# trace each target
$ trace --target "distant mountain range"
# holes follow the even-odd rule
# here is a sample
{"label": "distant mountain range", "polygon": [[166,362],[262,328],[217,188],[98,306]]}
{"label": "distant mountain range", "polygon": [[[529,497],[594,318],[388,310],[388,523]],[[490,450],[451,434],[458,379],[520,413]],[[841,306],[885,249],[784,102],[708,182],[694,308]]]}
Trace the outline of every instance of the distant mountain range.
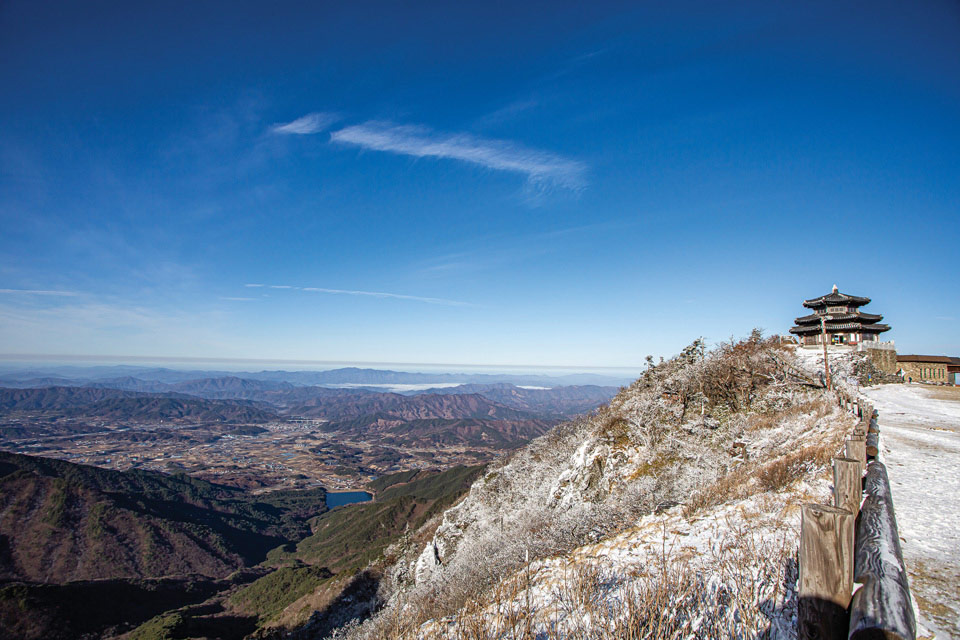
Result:
{"label": "distant mountain range", "polygon": [[336,395],[323,394],[309,401],[295,403],[288,408],[290,413],[304,416],[340,420],[376,415],[396,420],[475,418],[506,420],[520,420],[535,417],[529,413],[497,403],[479,394],[423,394],[411,396],[390,393],[354,392],[341,392]]}
{"label": "distant mountain range", "polygon": [[[113,390],[151,394],[161,394],[165,397],[198,397],[215,400],[252,400],[266,402],[280,408],[303,406],[309,407],[329,403],[340,406],[347,399],[374,404],[389,396],[395,404],[403,396],[477,394],[515,409],[570,415],[591,409],[613,396],[618,388],[593,385],[570,385],[547,388],[520,386],[508,383],[482,384],[469,384],[421,389],[399,394],[366,388],[331,388],[320,386],[300,386],[285,382],[268,381],[229,376],[188,380],[176,383],[169,383],[126,376],[89,381],[54,378],[0,379],[0,387],[12,389],[72,388]],[[106,394],[99,398],[94,393],[82,392],[75,397],[85,399],[75,405],[87,404],[91,400],[118,396]]]}
{"label": "distant mountain range", "polygon": [[577,385],[556,387],[547,389],[526,388],[504,383],[485,385],[469,384],[448,388],[436,388],[418,392],[428,394],[478,394],[494,402],[517,409],[538,414],[557,414],[565,416],[575,415],[587,412],[608,401],[616,394],[618,388],[592,385]]}
{"label": "distant mountain range", "polygon": [[634,376],[626,375],[617,376],[582,373],[554,376],[530,374],[423,373],[349,367],[323,371],[297,371],[267,370],[256,372],[237,372],[210,370],[181,370],[165,368],[126,366],[100,366],[88,367],[66,366],[52,366],[0,371],[0,384],[7,386],[77,386],[94,382],[101,382],[133,377],[142,381],[172,384],[212,378],[234,378],[268,382],[287,383],[298,386],[377,385],[436,385],[459,384],[493,384],[506,383],[521,386],[554,387],[576,385],[620,386],[632,381]]}
{"label": "distant mountain range", "polygon": [[263,423],[277,418],[276,413],[245,400],[209,400],[185,394],[156,394],[92,387],[55,387],[16,389],[0,388],[0,416],[25,413],[32,417],[55,418],[59,417],[127,421],[160,421],[224,422],[250,424]]}
{"label": "distant mountain range", "polygon": [[559,421],[555,412],[547,416],[517,409],[493,401],[480,394],[425,394],[410,396],[395,394],[367,393],[356,397],[346,393],[337,398],[323,397],[315,404],[300,404],[290,408],[291,413],[308,417],[322,417],[331,421],[322,428],[327,431],[343,433],[356,440],[373,439],[382,444],[401,447],[427,447],[439,445],[458,445],[508,448],[529,440],[547,431]]}
{"label": "distant mountain range", "polygon": [[[93,432],[102,429],[102,423],[119,424],[145,423],[254,425],[296,417],[326,420],[323,431],[341,433],[353,440],[367,440],[394,447],[464,446],[502,449],[516,447],[540,435],[566,417],[586,412],[608,401],[619,389],[588,384],[529,389],[508,383],[470,384],[413,391],[403,394],[360,388],[336,388],[298,385],[285,381],[225,376],[170,382],[127,376],[70,381],[72,385],[63,385],[64,379],[47,377],[0,381],[0,420],[0,440]],[[340,370],[341,379],[355,378],[365,370]],[[398,372],[375,372],[379,380],[389,379]],[[3,385],[34,385],[26,388],[10,388]]]}
{"label": "distant mountain range", "polygon": [[0,381],[0,416],[34,417],[47,419],[72,418],[120,422],[153,421],[246,424],[258,424],[291,416],[329,420],[328,430],[345,430],[356,436],[400,427],[400,423],[407,423],[402,441],[420,442],[413,422],[430,434],[428,441],[438,437],[442,423],[424,421],[453,421],[449,425],[475,444],[491,440],[490,429],[506,435],[506,441],[525,440],[538,435],[561,418],[586,412],[609,400],[618,388],[579,384],[549,388],[526,388],[507,383],[462,385],[428,389],[402,394],[358,388],[331,388],[320,386],[297,386],[288,382],[248,379],[235,376],[196,379],[171,383],[126,376],[88,381],[73,381],[73,386],[63,386],[58,378],[28,378],[17,381]]}

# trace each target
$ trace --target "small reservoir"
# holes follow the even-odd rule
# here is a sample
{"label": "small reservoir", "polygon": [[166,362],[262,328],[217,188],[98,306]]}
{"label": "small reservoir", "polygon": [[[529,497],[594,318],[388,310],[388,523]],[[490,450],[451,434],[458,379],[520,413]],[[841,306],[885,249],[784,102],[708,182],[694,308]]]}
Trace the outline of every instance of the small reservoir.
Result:
{"label": "small reservoir", "polygon": [[326,495],[326,502],[328,509],[332,509],[336,507],[361,502],[369,501],[373,498],[372,494],[364,491],[356,491],[352,492],[328,492]]}

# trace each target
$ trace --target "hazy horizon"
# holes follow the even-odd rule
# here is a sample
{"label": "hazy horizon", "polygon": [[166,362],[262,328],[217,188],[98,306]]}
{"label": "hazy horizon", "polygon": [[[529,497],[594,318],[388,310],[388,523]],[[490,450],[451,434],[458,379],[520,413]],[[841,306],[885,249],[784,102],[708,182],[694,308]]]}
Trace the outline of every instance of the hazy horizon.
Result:
{"label": "hazy horizon", "polygon": [[594,374],[607,377],[636,376],[643,370],[643,366],[635,367],[513,365],[454,363],[335,361],[250,359],[236,358],[190,358],[135,356],[76,356],[29,354],[0,354],[0,373],[36,369],[67,369],[128,368],[132,370],[162,368],[180,371],[221,371],[233,373],[258,373],[266,371],[330,371],[345,368],[352,368],[413,373],[535,375],[558,377],[568,374]]}

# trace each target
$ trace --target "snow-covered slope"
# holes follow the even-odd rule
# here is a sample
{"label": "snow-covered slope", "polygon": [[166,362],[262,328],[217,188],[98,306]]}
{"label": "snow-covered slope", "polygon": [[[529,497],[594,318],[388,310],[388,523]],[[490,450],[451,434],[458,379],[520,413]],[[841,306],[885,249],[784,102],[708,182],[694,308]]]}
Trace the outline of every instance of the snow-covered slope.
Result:
{"label": "snow-covered slope", "polygon": [[787,638],[793,633],[792,558],[801,502],[828,499],[825,469],[852,423],[825,393],[799,384],[791,373],[798,366],[789,350],[755,336],[706,354],[697,342],[676,358],[653,367],[604,408],[587,417],[560,426],[493,467],[473,487],[465,499],[446,513],[427,545],[395,550],[399,559],[389,572],[381,593],[387,602],[379,615],[352,633],[357,637],[494,637],[520,623],[532,632],[571,637],[619,637],[628,627],[636,631],[650,612],[637,607],[638,601],[656,609],[668,597],[673,617],[663,634],[645,633],[636,637],[666,637],[675,631],[725,638],[727,632],[749,633],[768,628]]}

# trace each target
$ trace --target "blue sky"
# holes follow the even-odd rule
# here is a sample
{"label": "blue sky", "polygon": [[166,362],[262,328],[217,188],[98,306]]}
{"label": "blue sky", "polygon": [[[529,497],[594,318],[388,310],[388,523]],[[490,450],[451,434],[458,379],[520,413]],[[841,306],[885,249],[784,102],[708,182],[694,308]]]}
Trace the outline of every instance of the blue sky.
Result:
{"label": "blue sky", "polygon": [[228,2],[12,2],[0,5],[0,352],[532,365],[635,366],[648,354],[671,355],[700,334],[715,342],[762,326],[769,333],[786,331],[804,299],[839,289],[875,300],[867,310],[886,315],[900,352],[960,354],[958,265],[960,222],[960,6],[953,2],[404,3]]}

